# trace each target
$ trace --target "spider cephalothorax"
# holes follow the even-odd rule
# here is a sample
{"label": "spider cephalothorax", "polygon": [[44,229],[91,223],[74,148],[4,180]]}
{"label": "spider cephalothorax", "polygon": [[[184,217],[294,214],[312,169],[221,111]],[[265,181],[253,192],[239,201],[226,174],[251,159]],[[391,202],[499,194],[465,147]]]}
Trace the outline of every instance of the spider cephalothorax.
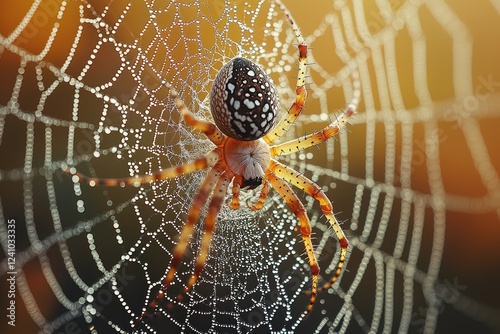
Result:
{"label": "spider cephalothorax", "polygon": [[229,137],[224,148],[224,157],[229,170],[235,175],[239,175],[243,177],[242,188],[247,188],[252,189],[261,184],[265,173],[269,166],[271,157],[269,146],[264,140],[260,139],[249,141],[239,141]]}
{"label": "spider cephalothorax", "polygon": [[258,210],[262,208],[271,186],[276,190],[297,218],[311,269],[311,282],[310,301],[306,311],[311,310],[316,299],[318,280],[320,270],[311,239],[311,226],[305,207],[290,186],[295,186],[316,200],[339,240],[340,254],[337,269],[331,280],[324,285],[323,289],[329,288],[340,276],[346,257],[348,242],[333,212],[333,206],[321,187],[302,174],[279,162],[275,157],[292,153],[317,145],[336,135],[354,113],[360,98],[360,85],[356,71],[354,75],[352,99],[341,116],[321,130],[284,143],[274,143],[287,131],[303,110],[307,96],[305,84],[308,47],[290,13],[279,0],[273,2],[283,11],[295,34],[298,43],[299,59],[295,101],[275,126],[275,121],[279,111],[279,103],[276,89],[269,76],[257,65],[248,59],[236,57],[223,66],[214,81],[210,97],[211,110],[215,124],[197,119],[187,108],[174,89],[170,87],[170,95],[174,100],[186,123],[194,129],[202,131],[216,147],[209,153],[189,163],[165,169],[150,175],[121,179],[100,179],[84,177],[73,168],[68,171],[75,175],[77,180],[85,180],[91,185],[133,185],[180,176],[211,167],[194,199],[178,242],[173,250],[171,262],[158,294],[136,320],[135,326],[145,318],[154,315],[158,303],[165,297],[168,287],[173,281],[202,210],[210,197],[199,251],[193,273],[182,292],[175,300],[181,300],[196,282],[206,261],[217,217],[226,196],[228,188],[232,182],[232,199],[227,204],[233,209],[238,209],[240,189],[252,189],[262,185],[259,198],[255,204],[249,205],[252,210]]}

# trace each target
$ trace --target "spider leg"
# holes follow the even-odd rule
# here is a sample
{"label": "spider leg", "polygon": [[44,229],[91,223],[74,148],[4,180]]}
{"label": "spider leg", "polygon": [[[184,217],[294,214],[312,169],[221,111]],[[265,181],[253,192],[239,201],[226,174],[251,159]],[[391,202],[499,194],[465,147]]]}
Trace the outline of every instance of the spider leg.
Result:
{"label": "spider leg", "polygon": [[311,270],[311,279],[312,277],[310,302],[307,308],[307,312],[310,312],[316,299],[318,279],[320,269],[316,258],[311,240],[311,225],[304,206],[290,186],[282,179],[278,177],[275,173],[268,169],[265,174],[265,177],[278,192],[287,203],[292,211],[299,220],[301,233],[302,237],[308,257]]}
{"label": "spider leg", "polygon": [[267,144],[271,144],[285,133],[295,121],[302,111],[307,97],[307,90],[305,86],[307,59],[307,54],[308,48],[298,26],[295,22],[291,14],[288,10],[282,3],[280,0],[273,1],[277,4],[284,13],[294,33],[299,44],[298,46],[299,54],[299,60],[298,73],[296,87],[296,100],[289,109],[287,114],[283,116],[273,130],[263,137]]}
{"label": "spider leg", "polygon": [[191,162],[174,167],[167,168],[154,173],[151,175],[145,175],[136,177],[124,178],[95,178],[86,176],[74,170],[74,168],[69,168],[63,169],[64,172],[77,178],[79,182],[85,182],[92,186],[100,185],[107,186],[121,186],[132,185],[136,186],[153,181],[170,179],[176,177],[192,173],[199,170],[204,169],[215,164],[218,160],[220,156],[218,149],[215,149],[207,154]]}
{"label": "spider leg", "polygon": [[269,184],[265,178],[263,178],[262,182],[263,186],[259,198],[253,206],[251,205],[249,201],[247,201],[247,205],[251,210],[256,211],[262,209],[264,203],[266,199],[270,189]]}
{"label": "spider leg", "polygon": [[213,188],[223,172],[224,168],[221,164],[218,163],[212,168],[203,182],[197,194],[189,211],[187,220],[181,231],[180,238],[173,251],[173,256],[171,261],[170,268],[164,280],[163,285],[158,294],[139,318],[136,319],[134,326],[138,325],[143,319],[152,315],[159,301],[163,299],[165,295],[165,292],[172,281],[184,254],[192,233],[194,231],[195,223],[198,221],[200,212],[202,208],[205,204]]}
{"label": "spider leg", "polygon": [[168,85],[170,89],[170,96],[175,100],[176,106],[181,113],[186,123],[193,128],[200,131],[204,132],[205,134],[215,145],[220,146],[223,142],[226,137],[213,123],[197,119],[187,107],[178,95],[177,91]]}
{"label": "spider leg", "polygon": [[354,112],[355,109],[349,108],[338,118],[321,130],[315,132],[286,142],[271,146],[270,149],[272,157],[276,156],[290,154],[319,144],[336,135],[345,125]]}
{"label": "spider leg", "polygon": [[243,177],[238,175],[237,177],[236,175],[233,181],[232,193],[232,197],[231,201],[226,202],[230,208],[234,210],[238,209],[240,207],[239,198],[240,190],[243,183]]}
{"label": "spider leg", "polygon": [[224,172],[216,184],[213,195],[208,207],[208,212],[205,221],[200,249],[192,276],[186,285],[183,292],[177,296],[177,300],[181,300],[185,294],[189,291],[196,282],[200,274],[204,267],[207,257],[212,238],[213,232],[215,227],[217,215],[219,214],[222,204],[226,195],[227,190],[232,177],[231,173]]}
{"label": "spider leg", "polygon": [[332,279],[318,291],[329,289],[338,279],[344,266],[348,245],[348,241],[345,235],[333,213],[333,206],[331,202],[320,187],[315,183],[303,175],[292,169],[272,159],[269,169],[275,173],[278,176],[302,190],[319,202],[321,209],[331,225],[335,233],[341,247],[340,256],[336,271]]}
{"label": "spider leg", "polygon": [[314,146],[323,142],[336,135],[346,125],[350,118],[356,111],[360,98],[360,84],[358,71],[354,72],[354,79],[353,83],[354,89],[353,96],[349,104],[341,116],[337,118],[323,129],[315,132],[287,142],[271,146],[270,148],[271,156],[275,156],[288,154]]}

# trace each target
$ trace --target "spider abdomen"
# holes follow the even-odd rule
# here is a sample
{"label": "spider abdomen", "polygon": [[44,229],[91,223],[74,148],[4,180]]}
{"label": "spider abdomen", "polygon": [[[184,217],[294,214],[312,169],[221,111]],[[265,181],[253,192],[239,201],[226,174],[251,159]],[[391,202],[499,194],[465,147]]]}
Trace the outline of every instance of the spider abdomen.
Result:
{"label": "spider abdomen", "polygon": [[236,57],[223,66],[215,78],[210,95],[210,102],[212,115],[217,126],[224,134],[237,140],[248,141],[259,139],[269,132],[274,127],[280,108],[278,95],[272,79],[255,63],[245,58]]}

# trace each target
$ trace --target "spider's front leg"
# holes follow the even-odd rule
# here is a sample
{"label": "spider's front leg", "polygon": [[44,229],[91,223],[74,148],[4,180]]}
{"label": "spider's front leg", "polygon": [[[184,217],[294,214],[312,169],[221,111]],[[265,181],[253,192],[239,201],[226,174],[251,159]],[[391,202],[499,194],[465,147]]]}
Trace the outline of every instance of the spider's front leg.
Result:
{"label": "spider's front leg", "polygon": [[138,186],[150,182],[161,180],[165,180],[189,174],[194,172],[214,165],[220,159],[220,152],[218,149],[214,149],[205,155],[190,162],[173,167],[166,168],[149,175],[143,175],[135,177],[121,178],[99,178],[89,177],[78,172],[74,167],[70,168],[64,168],[63,170],[66,174],[70,175],[78,181],[86,183],[93,187],[98,185],[107,186],[119,186],[121,187],[129,185]]}
{"label": "spider's front leg", "polygon": [[296,99],[289,109],[287,114],[283,116],[273,130],[266,134],[263,138],[269,145],[284,135],[302,112],[307,98],[307,90],[305,84],[307,63],[308,47],[301,33],[299,28],[288,9],[283,4],[280,0],[273,1],[278,5],[285,15],[294,33],[298,43],[299,57],[298,70],[296,86]]}

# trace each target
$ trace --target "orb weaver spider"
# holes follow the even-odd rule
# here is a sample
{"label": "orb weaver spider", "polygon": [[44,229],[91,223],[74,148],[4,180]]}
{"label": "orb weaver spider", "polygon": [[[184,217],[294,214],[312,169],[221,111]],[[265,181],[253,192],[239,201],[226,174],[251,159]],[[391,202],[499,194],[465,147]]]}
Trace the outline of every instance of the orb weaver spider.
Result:
{"label": "orb weaver spider", "polygon": [[88,177],[79,173],[73,168],[64,170],[79,182],[83,181],[92,186],[98,185],[113,186],[135,185],[182,176],[203,169],[210,168],[195,197],[175,248],[169,269],[164,279],[162,287],[155,298],[136,320],[134,326],[153,315],[157,305],[164,297],[167,289],[172,282],[186,250],[202,209],[211,196],[204,224],[201,244],[193,273],[177,300],[181,300],[197,281],[206,261],[217,217],[226,196],[228,188],[232,181],[232,199],[226,203],[235,210],[240,207],[239,198],[240,190],[253,189],[263,185],[258,199],[253,205],[246,203],[251,210],[261,210],[272,185],[299,220],[301,234],[310,265],[312,279],[309,303],[306,312],[312,311],[318,291],[319,267],[311,240],[311,225],[304,206],[290,186],[294,185],[319,202],[321,209],[333,228],[341,248],[339,261],[334,276],[321,289],[326,290],[338,280],[345,262],[348,242],[333,212],[333,205],[320,187],[302,174],[277,161],[274,157],[300,151],[323,142],[336,135],[346,124],[356,110],[360,97],[360,85],[357,71],[354,75],[352,100],[341,115],[323,129],[287,142],[275,144],[276,140],[283,136],[302,112],[308,94],[305,85],[308,47],[298,27],[287,8],[278,0],[273,0],[285,15],[298,42],[299,60],[295,101],[278,123],[277,116],[280,110],[278,94],[271,78],[256,64],[246,58],[236,57],[225,64],[217,74],[210,93],[210,107],[215,124],[198,119],[191,113],[173,88],[167,84],[170,94],[187,125],[196,130],[203,132],[216,147],[205,155],[185,164],[161,170],[151,175],[119,179],[102,179]]}

